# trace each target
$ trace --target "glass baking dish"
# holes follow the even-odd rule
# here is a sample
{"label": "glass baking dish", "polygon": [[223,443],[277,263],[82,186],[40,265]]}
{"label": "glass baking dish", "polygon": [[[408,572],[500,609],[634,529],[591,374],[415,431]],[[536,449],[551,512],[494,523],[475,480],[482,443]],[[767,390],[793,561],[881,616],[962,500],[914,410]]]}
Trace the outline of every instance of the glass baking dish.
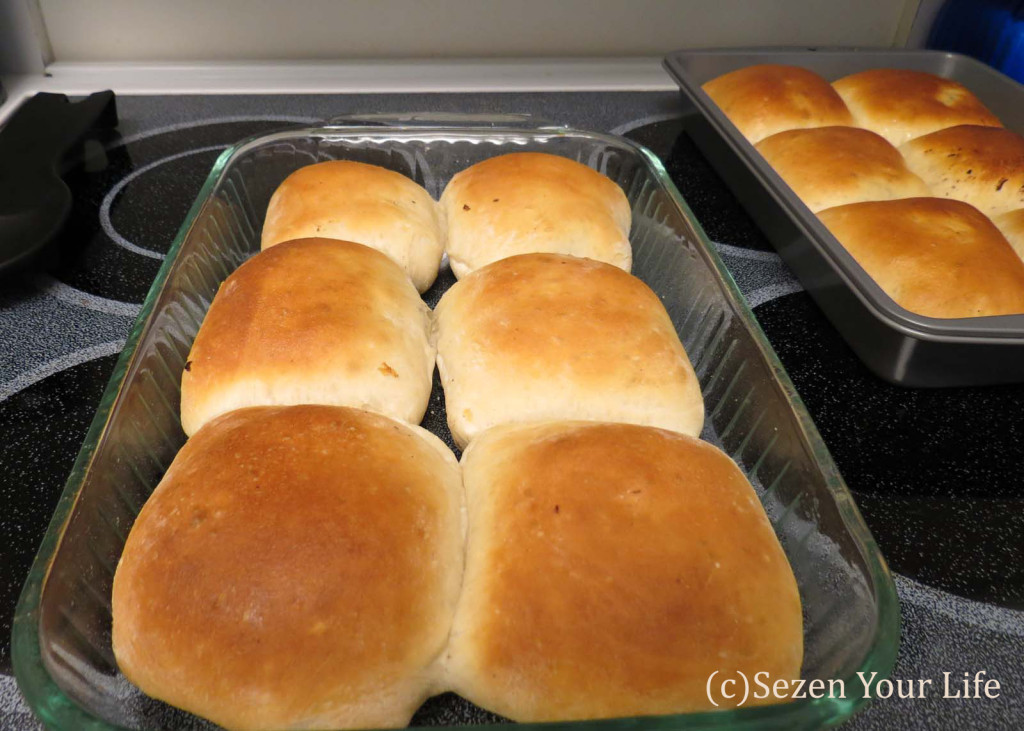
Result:
{"label": "glass baking dish", "polygon": [[[226,151],[217,161],[171,248],[134,325],[27,580],[16,611],[12,647],[16,678],[30,706],[52,729],[205,728],[207,723],[144,696],[118,673],[110,642],[110,596],[113,573],[133,520],[185,439],[179,423],[179,382],[186,355],[220,281],[259,248],[261,223],[271,193],[290,171],[316,161],[344,158],[382,165],[409,175],[437,197],[452,174],[486,157],[531,149],[569,156],[601,171],[624,187],[633,210],[634,272],[658,292],[674,321],[700,379],[708,414],[704,437],[726,449],[752,480],[793,567],[802,597],[805,620],[804,678],[844,679],[847,696],[800,700],[773,706],[668,716],[558,724],[566,728],[807,728],[834,724],[851,715],[861,704],[857,671],[887,677],[894,663],[899,634],[899,610],[891,575],[803,404],[728,273],[654,154],[624,139],[557,127],[421,126],[408,119],[398,126],[328,126],[294,130],[247,140]],[[483,725],[492,718],[451,695],[430,702],[413,723]],[[425,425],[450,443],[437,379]],[[454,279],[446,269],[425,298],[433,305]]]}

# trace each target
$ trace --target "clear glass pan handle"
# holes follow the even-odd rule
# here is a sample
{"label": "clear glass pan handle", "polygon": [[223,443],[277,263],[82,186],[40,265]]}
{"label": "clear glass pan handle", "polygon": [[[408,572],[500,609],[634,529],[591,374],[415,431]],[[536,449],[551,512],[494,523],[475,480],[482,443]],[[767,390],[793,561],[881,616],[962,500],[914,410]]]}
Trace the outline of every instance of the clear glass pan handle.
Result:
{"label": "clear glass pan handle", "polygon": [[340,115],[330,118],[326,124],[332,127],[382,126],[482,127],[538,129],[563,129],[567,127],[545,118],[523,113],[484,113],[428,112],[410,112],[408,113],[357,113]]}

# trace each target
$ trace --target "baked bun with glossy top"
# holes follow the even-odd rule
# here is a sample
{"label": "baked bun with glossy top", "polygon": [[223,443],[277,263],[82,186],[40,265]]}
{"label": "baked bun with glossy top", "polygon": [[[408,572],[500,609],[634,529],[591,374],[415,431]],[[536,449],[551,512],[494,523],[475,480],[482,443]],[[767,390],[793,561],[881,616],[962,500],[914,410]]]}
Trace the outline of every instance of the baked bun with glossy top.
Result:
{"label": "baked bun with glossy top", "polygon": [[616,183],[590,167],[558,155],[524,152],[497,156],[475,164],[455,175],[445,189],[440,199],[448,225],[447,250],[452,271],[459,278],[490,263],[514,255],[539,252],[565,254],[609,263],[629,272],[633,254],[630,243],[631,209],[625,194]]}
{"label": "baked bun with glossy top", "polygon": [[464,445],[484,430],[503,423],[555,419],[615,421],[652,425],[696,435],[702,430],[704,410],[699,383],[670,317],[658,296],[643,281],[607,263],[555,254],[529,254],[507,258],[473,272],[447,291],[434,311],[438,330],[438,364],[446,401],[449,427],[457,444]]}
{"label": "baked bun with glossy top", "polygon": [[[799,678],[803,651],[801,602],[793,572],[754,490],[736,464],[712,445],[678,433],[626,424],[560,422],[496,427],[473,441],[462,458],[469,519],[465,580],[451,634],[448,669],[451,687],[472,702],[522,723],[694,712],[714,709],[707,695],[708,676],[737,677],[736,672],[768,672],[771,678]],[[722,707],[736,706],[743,694],[734,699],[714,698]]]}
{"label": "baked bun with glossy top", "polygon": [[779,132],[791,129],[853,125],[853,119],[842,100],[825,79],[806,69],[788,65],[764,64],[745,67],[720,76],[704,84],[702,88],[720,108],[725,115],[752,144]]}
{"label": "baked bun with glossy top", "polygon": [[1001,123],[970,90],[957,82],[930,73],[901,69],[872,69],[847,76],[834,82],[833,86],[844,101],[852,114],[856,125],[877,133],[897,147],[910,140],[946,127],[967,124],[1000,127]]}
{"label": "baked bun with glossy top", "polygon": [[902,200],[858,203],[827,209],[819,214],[820,219],[880,287],[901,306],[912,312],[935,318],[960,318],[1024,313],[1024,264],[991,221],[968,203],[940,198],[911,198]]}
{"label": "baked bun with glossy top", "polygon": [[920,137],[906,143],[900,148],[909,168],[922,178],[935,196],[959,200],[969,203],[987,215],[994,216],[1024,207],[1024,137],[1008,129],[971,125],[963,125],[942,130]]}
{"label": "baked bun with glossy top", "polygon": [[270,198],[262,232],[262,249],[267,249],[282,242],[301,238],[320,237],[350,241],[368,246],[384,253],[403,269],[420,292],[426,291],[437,277],[444,248],[444,225],[441,210],[425,189],[401,173],[377,166],[358,162],[337,160],[322,162],[300,168],[285,179]]}
{"label": "baked bun with glossy top", "polygon": [[182,378],[181,416],[184,433],[192,435],[207,421],[228,411],[249,406],[314,403],[364,408],[417,424],[425,413],[432,384],[435,353],[431,332],[431,313],[401,269],[382,253],[357,243],[323,239],[305,239],[282,243],[251,258],[226,279],[218,291],[193,343]]}
{"label": "baked bun with glossy top", "polygon": [[134,523],[113,579],[113,652],[124,675],[145,693],[234,730],[404,727],[424,699],[442,689],[442,661],[463,573],[463,501],[459,465],[443,443],[427,431],[361,410],[326,406],[255,407],[232,412],[206,425],[184,445]]}
{"label": "baked bun with glossy top", "polygon": [[878,135],[867,130],[850,127],[822,127],[781,132],[761,141],[755,147],[803,202],[814,212],[839,205],[863,201],[895,199],[930,195],[929,189],[922,180],[908,169],[899,151]]}

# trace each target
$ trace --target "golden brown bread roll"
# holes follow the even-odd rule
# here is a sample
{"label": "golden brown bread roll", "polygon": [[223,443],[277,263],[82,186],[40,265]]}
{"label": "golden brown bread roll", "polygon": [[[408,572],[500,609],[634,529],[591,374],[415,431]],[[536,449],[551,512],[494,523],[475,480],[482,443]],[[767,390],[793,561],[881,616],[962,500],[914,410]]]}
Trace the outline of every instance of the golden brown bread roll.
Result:
{"label": "golden brown bread roll", "polygon": [[310,237],[321,237],[356,242],[381,251],[402,267],[420,293],[428,289],[437,276],[444,247],[444,226],[441,210],[423,187],[401,174],[378,166],[349,161],[326,161],[301,168],[287,177],[276,190],[269,203],[262,232],[262,246],[264,250],[284,241]]}
{"label": "golden brown bread roll", "polygon": [[957,82],[924,72],[899,69],[874,69],[849,75],[834,82],[833,86],[845,102],[857,125],[877,133],[897,147],[911,139],[951,126],[967,124],[1000,127],[1001,123],[967,88]]}
{"label": "golden brown bread roll", "polygon": [[658,296],[637,278],[613,266],[596,261],[554,254],[527,254],[500,260],[465,277],[445,293],[435,311],[438,334],[438,364],[445,395],[449,425],[456,443],[463,446],[481,431],[502,423],[554,419],[617,421],[652,425],[697,435],[703,425],[703,403],[697,379],[671,320]]}
{"label": "golden brown bread roll", "polygon": [[900,147],[910,169],[920,176],[931,189],[932,195],[959,200],[969,203],[987,215],[992,216],[1024,207],[1024,137],[1007,129],[974,125],[962,125],[941,130],[915,139]]}
{"label": "golden brown bread roll", "polygon": [[809,70],[793,66],[766,64],[746,67],[720,76],[704,84],[702,88],[749,142],[756,143],[769,136],[788,129],[852,125],[853,120],[842,100],[825,80]]}
{"label": "golden brown bread roll", "polygon": [[304,239],[280,244],[251,258],[225,280],[214,299],[195,340],[182,377],[181,398],[182,428],[190,436],[209,420],[228,411],[249,406],[317,403],[364,408],[417,424],[424,415],[431,391],[435,351],[431,336],[431,313],[401,269],[379,251],[357,244],[326,239]]}
{"label": "golden brown bread roll", "polygon": [[899,151],[878,135],[867,130],[850,127],[821,127],[780,132],[761,141],[755,147],[803,202],[814,212],[839,205],[864,201],[894,199],[929,195],[929,189],[921,179],[908,170]]}
{"label": "golden brown bread roll", "polygon": [[1018,255],[1024,260],[1024,208],[1023,208],[994,217],[993,221]]}
{"label": "golden brown bread roll", "polygon": [[603,261],[629,271],[632,259],[630,242],[631,210],[625,194],[615,182],[587,166],[564,157],[541,153],[512,153],[491,158],[467,168],[454,176],[445,189],[440,201],[447,221],[447,250],[452,270],[458,278],[490,263],[513,255],[537,252],[560,253]]}
{"label": "golden brown bread roll", "polygon": [[680,434],[633,425],[562,422],[496,427],[472,442],[462,460],[469,518],[465,580],[450,638],[448,666],[452,688],[471,701],[517,721],[547,721],[687,712],[712,709],[705,686],[713,671],[736,678],[735,671],[770,673],[771,678],[799,678],[802,655],[801,604],[794,576],[757,496],[737,466],[714,446]]}
{"label": "golden brown bread roll", "polygon": [[936,198],[913,198],[901,200],[851,204],[821,211],[819,218],[880,287],[901,306],[912,312],[935,318],[957,318],[1024,313],[1024,265],[992,222],[972,206],[958,201]]}
{"label": "golden brown bread roll", "polygon": [[462,496],[459,468],[451,452],[429,432],[367,412],[337,406],[255,407],[230,413],[207,425],[184,445],[133,525],[115,574],[112,601],[114,654],[124,675],[147,694],[232,729],[403,727],[426,696],[438,690],[440,666],[462,577]]}

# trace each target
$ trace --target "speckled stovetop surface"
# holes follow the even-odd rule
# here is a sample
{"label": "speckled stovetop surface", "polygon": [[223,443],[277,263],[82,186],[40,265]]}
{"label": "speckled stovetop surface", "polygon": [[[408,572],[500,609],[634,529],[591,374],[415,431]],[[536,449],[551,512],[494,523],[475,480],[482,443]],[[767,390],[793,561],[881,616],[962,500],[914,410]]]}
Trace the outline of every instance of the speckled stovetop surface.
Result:
{"label": "speckled stovetop surface", "polygon": [[581,128],[622,133],[651,147],[659,155],[727,263],[800,392],[897,577],[903,620],[902,644],[893,679],[931,679],[941,688],[942,674],[984,671],[1001,682],[1001,697],[994,700],[945,700],[938,691],[921,700],[878,700],[847,725],[851,728],[1024,728],[1024,387],[912,391],[887,384],[870,375],[824,318],[686,135],[677,96],[670,93],[569,93],[316,96],[180,96],[119,98],[120,133],[92,141],[70,166],[67,179],[77,199],[63,238],[64,263],[16,282],[0,281],[0,570],[0,730],[38,727],[11,678],[9,649],[10,621],[21,585],[130,326],[171,241],[220,150],[243,137],[342,114],[397,111],[524,112]]}

